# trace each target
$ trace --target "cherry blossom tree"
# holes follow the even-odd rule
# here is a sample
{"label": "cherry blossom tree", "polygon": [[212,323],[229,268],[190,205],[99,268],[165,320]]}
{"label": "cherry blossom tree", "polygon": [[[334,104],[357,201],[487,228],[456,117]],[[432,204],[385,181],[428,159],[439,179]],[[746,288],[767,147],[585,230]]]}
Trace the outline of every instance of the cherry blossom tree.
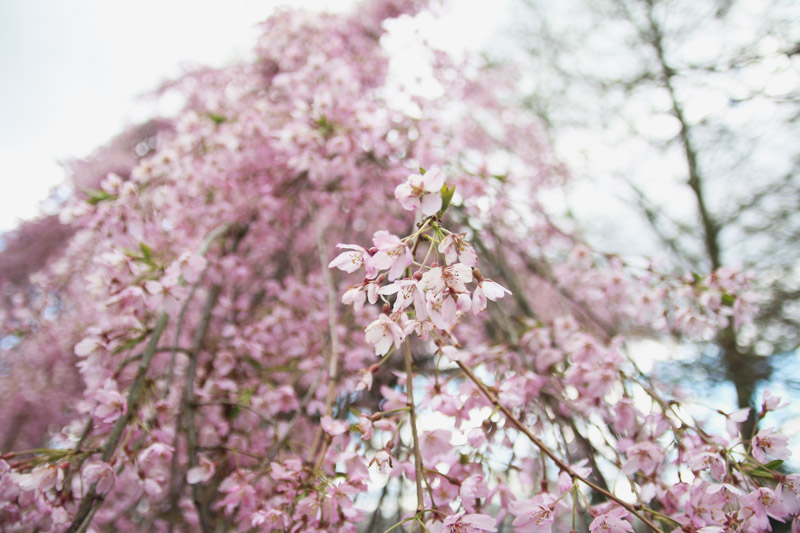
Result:
{"label": "cherry blossom tree", "polygon": [[[284,11],[265,21],[253,63],[193,73],[173,84],[187,98],[184,110],[156,130],[127,168],[106,174],[95,188],[77,189],[58,215],[70,228],[65,244],[17,289],[4,284],[2,410],[18,412],[27,386],[58,365],[77,368],[74,391],[53,379],[28,398],[33,403],[64,406],[29,449],[0,450],[0,522],[9,531],[501,531],[765,531],[773,519],[798,525],[800,477],[777,469],[791,453],[778,427],[743,436],[739,425],[749,413],[710,410],[701,417],[639,369],[629,343],[642,330],[694,339],[748,322],[754,313],[747,274],[730,267],[680,277],[595,252],[551,220],[542,197],[566,181],[537,122],[515,107],[512,72],[484,69],[473,59],[461,64],[432,49],[428,57],[440,97],[421,96],[412,85],[391,81],[380,41],[392,19],[412,17],[427,6],[414,0],[370,0],[350,16]],[[759,419],[786,403],[770,394],[754,416]]]}

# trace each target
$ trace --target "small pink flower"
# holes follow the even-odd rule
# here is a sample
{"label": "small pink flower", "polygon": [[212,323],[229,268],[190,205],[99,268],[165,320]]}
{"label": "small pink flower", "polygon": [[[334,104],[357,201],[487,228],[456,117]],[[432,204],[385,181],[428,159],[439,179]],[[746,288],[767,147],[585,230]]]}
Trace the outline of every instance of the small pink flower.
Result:
{"label": "small pink flower", "polygon": [[353,305],[355,311],[360,311],[363,307],[366,301],[372,304],[377,303],[380,288],[378,284],[373,282],[368,283],[353,287],[349,287],[342,296],[341,302],[346,305]]}
{"label": "small pink flower", "polygon": [[380,471],[386,473],[393,466],[392,461],[392,457],[388,451],[384,450],[379,450],[376,454],[370,464],[373,462],[377,465]]}
{"label": "small pink flower", "polygon": [[87,485],[96,484],[95,490],[99,494],[106,494],[112,490],[116,482],[116,477],[110,465],[106,463],[99,462],[90,464],[84,467],[83,472],[84,481]]}
{"label": "small pink flower", "polygon": [[174,452],[174,448],[168,445],[158,442],[156,442],[144,449],[139,455],[139,463],[147,463],[151,460],[155,461],[159,459],[166,460],[170,459]]}
{"label": "small pink flower", "polygon": [[369,324],[365,329],[366,341],[371,344],[375,345],[375,351],[376,355],[381,356],[389,352],[392,345],[398,349],[405,336],[403,330],[385,314],[381,314],[378,319]]}
{"label": "small pink flower", "polygon": [[487,442],[486,435],[482,428],[472,428],[467,434],[467,440],[470,446],[477,449]]}
{"label": "small pink flower", "polygon": [[800,513],[800,474],[788,474],[783,480],[781,484],[782,488],[782,495],[783,503],[787,508],[790,514],[796,514]]}
{"label": "small pink flower", "polygon": [[413,302],[417,320],[424,320],[427,316],[427,312],[425,302],[425,295],[420,286],[420,282],[412,278],[408,279],[399,280],[383,287],[378,292],[383,295],[397,294],[392,311],[395,312],[403,311]]}
{"label": "small pink flower", "polygon": [[463,512],[458,514],[447,517],[444,521],[442,525],[441,533],[470,533],[493,532],[497,531],[496,526],[497,520],[485,514],[464,514]]}
{"label": "small pink flower", "polygon": [[765,413],[769,411],[774,411],[783,409],[789,406],[789,402],[782,400],[782,398],[778,396],[772,396],[770,389],[766,389],[763,394],[763,401],[762,408]]}
{"label": "small pink flower", "polygon": [[379,270],[389,270],[388,278],[391,282],[402,276],[404,269],[413,263],[413,258],[411,252],[408,247],[400,238],[385,231],[381,230],[376,232],[373,236],[373,243],[378,250],[372,258],[372,264]]}
{"label": "small pink flower", "polygon": [[551,533],[551,529],[555,518],[555,499],[550,493],[542,493],[529,500],[510,503],[510,510],[516,517],[512,523],[516,531],[527,533]]}
{"label": "small pink flower", "polygon": [[454,447],[450,444],[451,436],[451,431],[446,429],[433,429],[435,430],[425,431],[420,437],[420,443],[422,451],[422,455],[425,461],[432,461],[437,457],[445,455],[451,452]]}
{"label": "small pink flower", "polygon": [[367,296],[363,286],[349,287],[348,290],[343,293],[341,301],[344,305],[353,305],[355,311],[360,311],[363,307],[366,301]]}
{"label": "small pink flower", "polygon": [[332,419],[331,417],[326,415],[321,418],[321,426],[323,430],[326,433],[331,436],[337,436],[342,434],[348,431],[349,427],[345,421],[337,420]]}
{"label": "small pink flower", "polygon": [[367,250],[360,246],[351,244],[336,244],[337,248],[349,250],[340,254],[329,263],[328,268],[337,268],[348,273],[354,272],[363,266],[366,268],[366,276],[369,280],[375,278],[377,274],[377,269],[372,263],[372,258]]}
{"label": "small pink flower", "polygon": [[440,253],[444,254],[447,265],[453,264],[459,261],[464,264],[470,267],[476,267],[479,260],[474,249],[466,239],[465,234],[450,234],[439,244],[438,249]]}
{"label": "small pink flower", "polygon": [[55,464],[50,464],[36,467],[30,473],[18,475],[17,482],[21,489],[29,491],[37,490],[44,492],[54,488],[61,491],[64,479],[64,470]]}
{"label": "small pink flower", "polygon": [[726,428],[731,438],[736,438],[739,433],[739,424],[743,423],[749,417],[750,408],[743,408],[729,415],[726,415]]}
{"label": "small pink flower", "polygon": [[214,463],[206,459],[201,457],[199,465],[188,470],[186,476],[186,483],[191,484],[203,483],[211,479],[215,471]]}
{"label": "small pink flower", "polygon": [[712,477],[717,480],[721,481],[726,471],[725,465],[724,461],[720,455],[716,453],[706,452],[701,452],[691,458],[690,463],[692,470],[696,472],[701,470],[708,469]]}
{"label": "small pink flower", "polygon": [[94,336],[90,336],[85,338],[76,344],[74,348],[74,352],[76,356],[83,357],[87,356],[99,348],[100,348],[100,340]]}
{"label": "small pink flower", "polygon": [[427,313],[436,328],[442,331],[450,332],[455,327],[457,320],[457,313],[458,309],[456,300],[449,296],[445,296],[443,299],[430,296],[432,294],[428,292],[427,305]]}
{"label": "small pink flower", "polygon": [[622,507],[618,507],[596,517],[589,526],[591,533],[625,533],[634,531],[630,523],[624,519],[629,515]]}
{"label": "small pink flower", "polygon": [[475,500],[481,498],[486,498],[489,493],[488,487],[484,481],[482,475],[473,475],[463,480],[460,487],[459,492],[465,509],[469,512],[475,512]]}
{"label": "small pink flower", "polygon": [[442,206],[441,189],[444,184],[445,175],[438,167],[432,167],[423,174],[413,174],[408,177],[406,182],[397,186],[395,190],[395,197],[405,210],[412,211],[421,208],[423,215],[430,216],[438,212]]}
{"label": "small pink flower", "polygon": [[189,284],[194,284],[198,282],[207,264],[207,260],[203,256],[189,252],[185,252],[176,260],[180,268],[180,272],[185,281]]}
{"label": "small pink flower", "polygon": [[626,452],[628,459],[622,466],[622,470],[629,475],[640,470],[646,475],[650,475],[654,473],[664,459],[664,453],[661,447],[654,443],[649,441],[636,444],[627,449]]}
{"label": "small pink flower", "polygon": [[283,512],[277,509],[257,510],[251,517],[251,526],[254,528],[262,526],[261,530],[269,531],[276,530],[283,530],[287,525],[285,516]]}
{"label": "small pink flower", "polygon": [[473,293],[473,297],[472,312],[476,315],[486,309],[487,304],[487,300],[495,301],[503,297],[507,294],[513,294],[508,290],[497,283],[488,279],[479,282]]}
{"label": "small pink flower", "polygon": [[356,391],[371,390],[373,382],[373,374],[372,369],[363,369],[359,371],[360,379],[355,388]]}
{"label": "small pink flower", "polygon": [[473,279],[472,268],[462,263],[458,263],[443,268],[438,266],[431,268],[422,276],[421,283],[423,290],[438,294],[446,287],[451,289],[455,293],[461,293],[466,291],[466,284],[472,282]]}
{"label": "small pink flower", "polygon": [[768,487],[762,487],[757,489],[750,493],[745,497],[738,515],[739,519],[747,520],[760,530],[766,530],[769,525],[769,516],[779,521],[783,522],[788,514],[788,510],[782,502],[779,484],[777,493]]}
{"label": "small pink flower", "polygon": [[372,439],[374,432],[372,420],[367,416],[363,414],[359,415],[358,427],[359,431],[362,433],[362,439],[367,440]]}
{"label": "small pink flower", "polygon": [[767,462],[766,453],[778,459],[785,459],[792,454],[787,448],[788,442],[788,438],[779,434],[773,434],[774,428],[769,428],[763,429],[757,433],[752,442],[752,453],[754,458],[761,463]]}
{"label": "small pink flower", "polygon": [[105,384],[107,388],[101,389],[96,392],[94,397],[98,404],[93,414],[100,420],[105,423],[111,423],[127,412],[127,403],[125,399],[117,390],[110,388],[117,386],[110,381]]}

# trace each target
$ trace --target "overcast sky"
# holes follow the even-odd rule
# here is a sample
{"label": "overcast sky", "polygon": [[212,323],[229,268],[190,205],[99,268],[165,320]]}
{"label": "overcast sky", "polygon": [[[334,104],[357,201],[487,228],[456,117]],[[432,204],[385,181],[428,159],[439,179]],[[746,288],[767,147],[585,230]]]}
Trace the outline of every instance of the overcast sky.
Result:
{"label": "overcast sky", "polygon": [[[152,101],[144,97],[163,81],[173,78],[192,65],[221,66],[248,57],[256,35],[253,25],[267,17],[276,6],[288,3],[281,0],[138,0],[134,2],[110,2],[103,0],[3,0],[0,4],[0,182],[0,232],[13,228],[19,219],[36,216],[39,203],[65,175],[57,162],[87,155],[96,147],[108,141],[128,124],[144,120],[158,111]],[[501,22],[506,2],[458,1],[455,9],[443,24],[423,19],[422,31],[440,44],[478,49]],[[347,0],[295,0],[291,5],[317,9],[342,8],[354,2]]]}

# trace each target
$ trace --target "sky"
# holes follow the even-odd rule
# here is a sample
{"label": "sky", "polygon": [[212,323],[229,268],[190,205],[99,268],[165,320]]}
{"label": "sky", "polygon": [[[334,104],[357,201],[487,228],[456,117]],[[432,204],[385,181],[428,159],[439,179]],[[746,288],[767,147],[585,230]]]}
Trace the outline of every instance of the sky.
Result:
{"label": "sky", "polygon": [[[0,3],[0,157],[0,232],[11,230],[20,220],[37,216],[40,203],[65,177],[59,162],[86,156],[126,127],[165,111],[170,102],[157,103],[146,96],[164,82],[197,65],[222,66],[247,58],[257,35],[254,25],[268,16],[276,7],[288,4],[282,0],[138,0],[134,2],[110,2],[102,0],[7,0]],[[433,44],[450,49],[480,49],[504,20],[508,1],[460,0],[441,22],[425,16],[415,24]],[[351,0],[296,0],[290,5],[311,9],[341,10],[355,4]],[[413,57],[397,57],[402,68],[413,68]],[[394,41],[393,50],[404,49]]]}

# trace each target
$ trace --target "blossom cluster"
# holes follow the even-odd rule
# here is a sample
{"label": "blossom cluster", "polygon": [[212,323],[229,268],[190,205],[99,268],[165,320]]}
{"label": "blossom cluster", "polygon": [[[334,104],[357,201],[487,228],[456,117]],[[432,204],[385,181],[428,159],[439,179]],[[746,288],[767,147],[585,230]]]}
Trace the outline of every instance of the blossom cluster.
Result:
{"label": "blossom cluster", "polygon": [[[342,302],[360,310],[368,300],[373,305],[380,299],[385,306],[380,316],[365,328],[366,341],[375,346],[375,355],[382,356],[399,347],[408,334],[414,332],[425,341],[431,335],[441,342],[448,338],[457,343],[452,331],[464,313],[478,314],[486,309],[487,300],[496,301],[511,292],[499,284],[484,277],[478,268],[478,256],[464,233],[456,234],[441,226],[439,214],[442,204],[442,191],[448,191],[442,171],[435,167],[429,171],[410,175],[406,182],[396,188],[395,195],[405,209],[412,211],[420,209],[425,218],[419,224],[418,230],[402,239],[384,230],[376,231],[373,236],[373,247],[368,249],[352,244],[337,244],[338,248],[349,250],[339,254],[328,266],[351,273],[364,267],[366,277],[361,284],[349,287],[342,297]],[[420,262],[415,261],[414,252],[419,246],[424,259]],[[395,295],[393,304],[386,298]],[[477,285],[470,290],[473,281]]]}

